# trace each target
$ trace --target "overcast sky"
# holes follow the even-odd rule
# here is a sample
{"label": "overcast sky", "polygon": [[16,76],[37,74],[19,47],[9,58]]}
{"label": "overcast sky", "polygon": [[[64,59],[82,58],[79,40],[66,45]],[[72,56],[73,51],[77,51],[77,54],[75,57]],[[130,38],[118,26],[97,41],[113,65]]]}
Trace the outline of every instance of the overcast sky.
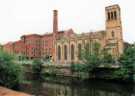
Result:
{"label": "overcast sky", "polygon": [[35,33],[39,34],[43,34],[47,32],[52,32],[52,10],[57,9],[59,13],[59,30],[66,30],[70,28],[71,28],[77,33],[93,31],[100,30],[105,30],[105,6],[111,5],[114,4],[119,4],[121,8],[122,18],[123,32],[124,36],[124,40],[130,42],[134,42],[135,40],[135,26],[134,28],[135,22],[135,16],[134,11],[135,9],[134,0],[0,0],[0,43],[4,44],[8,42],[9,41],[14,41],[19,40],[21,35]]}

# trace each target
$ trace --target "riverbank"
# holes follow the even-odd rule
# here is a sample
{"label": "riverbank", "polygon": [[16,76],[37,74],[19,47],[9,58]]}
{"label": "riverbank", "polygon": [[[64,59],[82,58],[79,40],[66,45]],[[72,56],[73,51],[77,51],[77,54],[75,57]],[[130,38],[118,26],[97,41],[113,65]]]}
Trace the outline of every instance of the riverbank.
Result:
{"label": "riverbank", "polygon": [[0,96],[33,96],[28,94],[22,92],[18,92],[7,88],[3,87],[0,86]]}
{"label": "riverbank", "polygon": [[[108,81],[123,83],[123,82],[126,83],[135,83],[135,78],[134,80],[132,75],[123,75],[123,73],[121,73],[120,68],[111,68],[106,67],[96,68],[92,71],[88,73],[89,72],[73,71],[71,67],[72,66],[66,65],[44,65],[42,66],[43,68],[41,73],[40,73],[42,78],[48,81],[50,81],[50,79],[55,81],[58,78],[56,77],[65,78],[69,78],[71,80],[76,80],[76,79],[81,81],[82,80],[92,79],[97,80],[95,79],[99,80],[97,79]],[[32,80],[34,76],[33,75],[32,66],[29,64],[25,64],[27,65],[23,65],[24,69],[25,77],[26,80]]]}

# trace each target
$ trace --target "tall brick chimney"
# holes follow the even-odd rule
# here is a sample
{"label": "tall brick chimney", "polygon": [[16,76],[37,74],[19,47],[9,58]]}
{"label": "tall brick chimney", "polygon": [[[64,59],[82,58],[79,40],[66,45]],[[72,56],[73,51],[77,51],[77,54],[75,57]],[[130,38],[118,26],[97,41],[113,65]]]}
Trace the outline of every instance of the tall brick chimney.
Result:
{"label": "tall brick chimney", "polygon": [[56,33],[58,32],[58,11],[57,10],[53,10],[53,33],[57,34]]}
{"label": "tall brick chimney", "polygon": [[56,50],[55,49],[55,43],[57,38],[58,28],[58,11],[57,10],[53,10],[53,49],[52,60],[54,61],[56,57],[55,54]]}

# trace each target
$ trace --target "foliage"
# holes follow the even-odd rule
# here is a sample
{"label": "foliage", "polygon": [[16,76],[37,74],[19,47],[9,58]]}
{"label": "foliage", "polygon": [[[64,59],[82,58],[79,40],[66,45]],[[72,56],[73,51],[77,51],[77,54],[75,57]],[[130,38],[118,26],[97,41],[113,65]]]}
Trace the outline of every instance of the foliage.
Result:
{"label": "foliage", "polygon": [[88,76],[88,66],[85,64],[71,64],[71,72],[72,70],[73,74],[76,74],[80,79],[84,79],[88,77],[87,74]]}
{"label": "foliage", "polygon": [[91,44],[86,44],[86,45],[82,51],[81,54],[81,59],[83,63],[84,64],[72,64],[71,66],[71,70],[74,72],[82,73],[81,72],[89,73],[93,72],[95,68],[99,67],[100,65],[104,65],[106,67],[110,67],[117,62],[120,64],[120,68],[112,73],[112,78],[115,79],[113,78],[122,79],[129,79],[127,78],[132,79],[133,77],[134,72],[135,74],[135,44],[133,45],[128,46],[124,51],[124,52],[120,57],[119,59],[118,57],[116,62],[116,58],[115,58],[110,54],[109,54],[107,50],[101,50],[100,46],[101,45],[96,42]]}
{"label": "foliage", "polygon": [[99,66],[101,62],[100,51],[100,44],[96,42],[91,45],[91,43],[89,46],[89,44],[85,46],[84,50],[82,52],[82,59],[83,63],[87,65],[87,71],[91,71],[95,68]]}
{"label": "foliage", "polygon": [[92,49],[93,53],[96,55],[100,55],[100,53],[101,49],[100,51],[101,45],[99,43],[95,42],[94,44],[93,42]]}
{"label": "foliage", "polygon": [[113,73],[113,78],[115,78],[128,79],[133,80],[133,75],[135,71],[135,66],[134,68],[135,64],[135,45],[130,46],[132,45],[128,46],[128,48],[127,46],[124,52],[121,56],[118,61],[119,61],[120,65],[120,69],[119,69]]}
{"label": "foliage", "polygon": [[71,64],[71,68],[72,72],[87,72],[87,65],[85,64]]}
{"label": "foliage", "polygon": [[5,52],[1,51],[0,52],[0,84],[7,87],[12,88],[16,87],[19,83],[21,79],[22,74],[21,73],[21,66],[15,63],[15,58],[9,54]]}
{"label": "foliage", "polygon": [[0,51],[4,50],[3,49],[3,47],[0,43]]}
{"label": "foliage", "polygon": [[123,67],[133,71],[133,67],[135,66],[135,45],[133,46],[132,46],[128,48],[126,49],[128,50],[125,50],[124,54],[120,57],[119,61],[122,65]]}
{"label": "foliage", "polygon": [[112,77],[112,79],[125,79],[129,78],[129,70],[128,70],[124,68],[121,68],[113,72]]}
{"label": "foliage", "polygon": [[33,76],[34,74],[34,79],[42,79],[42,74],[43,68],[43,64],[40,59],[35,59],[33,62],[32,66]]}
{"label": "foliage", "polygon": [[124,42],[124,50],[128,50],[126,49],[129,48],[134,45],[127,42]]}
{"label": "foliage", "polygon": [[[115,60],[112,55],[108,53],[108,50],[102,49],[101,48],[99,43],[95,42],[96,43],[86,44],[86,45],[82,51],[81,54],[82,52],[81,57],[82,55],[81,59],[83,63],[84,64],[72,64],[71,67],[72,70],[79,73],[86,72],[84,73],[89,73],[89,77],[91,73],[92,75],[96,68],[97,68],[103,65],[105,67],[111,67],[113,63],[114,65],[115,61]],[[116,71],[115,75],[117,73],[117,76],[122,74],[126,74],[124,73],[123,73],[122,69],[120,74],[120,72],[118,73]]]}
{"label": "foliage", "polygon": [[105,49],[102,53],[101,61],[102,63],[105,67],[110,67],[113,63],[114,65],[115,61],[112,55],[110,54],[109,54]]}

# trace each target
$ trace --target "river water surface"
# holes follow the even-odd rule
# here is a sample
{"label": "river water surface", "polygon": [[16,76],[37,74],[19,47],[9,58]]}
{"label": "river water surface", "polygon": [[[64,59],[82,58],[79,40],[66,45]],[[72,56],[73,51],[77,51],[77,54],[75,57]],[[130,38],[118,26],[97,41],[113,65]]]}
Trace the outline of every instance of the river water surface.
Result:
{"label": "river water surface", "polygon": [[56,83],[48,82],[43,82],[41,83],[37,82],[33,82],[30,88],[29,87],[27,88],[28,87],[21,88],[21,91],[32,94],[35,96],[135,96],[135,89],[133,87],[135,86],[132,84],[124,84],[108,82],[104,81],[99,81],[99,80],[97,81],[94,80],[86,82],[80,83],[78,83],[76,84],[72,82],[68,83],[62,83],[54,82]]}

